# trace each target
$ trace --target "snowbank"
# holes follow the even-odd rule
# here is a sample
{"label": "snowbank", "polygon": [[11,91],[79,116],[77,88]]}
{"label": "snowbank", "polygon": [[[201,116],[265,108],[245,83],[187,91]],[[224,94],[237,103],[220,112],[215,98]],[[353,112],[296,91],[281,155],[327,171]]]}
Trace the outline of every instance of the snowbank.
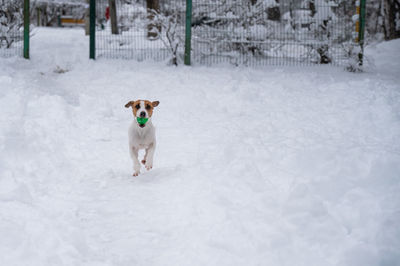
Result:
{"label": "snowbank", "polygon": [[[395,70],[400,68],[400,60],[391,60],[399,47],[398,41],[385,43],[368,50],[369,57],[375,59],[376,68],[368,73],[352,74],[336,68],[243,68],[169,67],[155,63],[137,63],[132,61],[88,60],[88,41],[79,29],[38,29],[32,40],[32,59],[28,61],[14,58],[0,60],[0,153],[0,265],[251,265],[312,266],[395,265],[400,263],[400,174],[400,79]],[[158,141],[154,169],[134,179],[127,148],[127,129],[132,117],[123,104],[135,98],[147,98],[161,102],[154,115]]]}

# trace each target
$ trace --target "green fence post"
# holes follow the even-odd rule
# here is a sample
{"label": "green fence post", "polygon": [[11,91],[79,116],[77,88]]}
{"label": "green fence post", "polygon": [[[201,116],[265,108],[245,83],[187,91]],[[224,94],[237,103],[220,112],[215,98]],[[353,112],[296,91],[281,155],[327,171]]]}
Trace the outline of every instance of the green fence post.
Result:
{"label": "green fence post", "polygon": [[359,24],[359,32],[358,39],[360,46],[360,52],[358,56],[359,56],[359,65],[362,66],[363,64],[364,43],[365,24],[366,10],[366,0],[360,0],[360,5]]}
{"label": "green fence post", "polygon": [[61,14],[60,16],[61,12],[58,12],[57,19],[57,25],[58,27],[62,27],[61,20]]}
{"label": "green fence post", "polygon": [[96,12],[95,0],[90,0],[90,17],[89,19],[90,23],[89,28],[90,40],[89,44],[90,48],[90,56],[89,54],[90,59],[95,59],[95,20],[96,16],[95,12]]}
{"label": "green fence post", "polygon": [[24,47],[23,54],[24,58],[29,59],[29,35],[30,29],[29,31],[30,17],[30,8],[29,4],[30,0],[24,0],[24,8],[23,12],[24,16]]}
{"label": "green fence post", "polygon": [[38,28],[40,25],[40,9],[38,6],[36,9],[37,23]]}
{"label": "green fence post", "polygon": [[191,63],[191,38],[192,10],[192,0],[186,0],[186,23],[185,42],[184,62],[185,65],[190,65]]}

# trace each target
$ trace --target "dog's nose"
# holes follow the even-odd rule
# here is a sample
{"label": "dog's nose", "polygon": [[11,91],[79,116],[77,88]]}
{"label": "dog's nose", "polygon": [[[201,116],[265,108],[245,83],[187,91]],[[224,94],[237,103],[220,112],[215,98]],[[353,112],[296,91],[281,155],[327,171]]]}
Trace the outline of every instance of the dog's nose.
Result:
{"label": "dog's nose", "polygon": [[140,117],[145,118],[146,117],[146,113],[145,112],[141,112],[140,115]]}

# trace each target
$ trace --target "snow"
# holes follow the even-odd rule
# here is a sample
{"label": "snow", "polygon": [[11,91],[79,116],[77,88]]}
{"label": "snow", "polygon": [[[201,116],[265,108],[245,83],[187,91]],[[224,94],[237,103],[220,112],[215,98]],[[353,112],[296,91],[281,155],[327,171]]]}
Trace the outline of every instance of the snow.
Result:
{"label": "snow", "polygon": [[275,0],[263,0],[262,3],[263,6],[271,8],[274,7],[279,6],[279,3]]}
{"label": "snow", "polygon": [[[0,265],[119,265],[308,265],[367,266],[400,264],[400,141],[400,78],[398,74],[400,39],[366,48],[369,65],[365,73],[355,74],[331,67],[276,67],[250,68],[185,66],[171,67],[160,63],[102,59],[95,61],[88,60],[88,40],[81,29],[50,29],[38,28],[31,41],[31,61],[15,58],[0,59],[0,109]],[[157,128],[158,145],[153,170],[132,178],[132,166],[127,147],[127,129],[132,119],[131,112],[123,107],[127,101],[141,98],[161,101],[155,111],[153,121]]]}

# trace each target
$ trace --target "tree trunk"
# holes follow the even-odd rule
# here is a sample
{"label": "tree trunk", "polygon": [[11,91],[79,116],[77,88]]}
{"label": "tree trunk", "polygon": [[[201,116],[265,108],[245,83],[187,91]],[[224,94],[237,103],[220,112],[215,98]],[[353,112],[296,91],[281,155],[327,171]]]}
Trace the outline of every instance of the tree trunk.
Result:
{"label": "tree trunk", "polygon": [[160,11],[160,9],[159,0],[146,0],[147,5],[148,19],[150,22],[147,26],[147,38],[152,39],[157,39],[158,37],[158,35],[161,31],[161,26],[156,24],[156,23],[150,21],[154,20],[155,13],[159,13]]}
{"label": "tree trunk", "polygon": [[393,39],[398,38],[400,37],[400,30],[396,30],[396,14],[400,13],[400,4],[398,0],[383,0],[382,7],[383,5],[383,17],[384,21],[383,25],[385,37],[385,40],[389,40]]}
{"label": "tree trunk", "polygon": [[116,5],[115,0],[108,0],[109,4],[110,15],[111,27],[111,33],[114,34],[119,34],[118,31],[118,24],[117,20]]}
{"label": "tree trunk", "polygon": [[317,13],[316,10],[315,4],[314,0],[313,0],[309,2],[309,7],[311,11],[311,17],[315,17],[313,16]]}

